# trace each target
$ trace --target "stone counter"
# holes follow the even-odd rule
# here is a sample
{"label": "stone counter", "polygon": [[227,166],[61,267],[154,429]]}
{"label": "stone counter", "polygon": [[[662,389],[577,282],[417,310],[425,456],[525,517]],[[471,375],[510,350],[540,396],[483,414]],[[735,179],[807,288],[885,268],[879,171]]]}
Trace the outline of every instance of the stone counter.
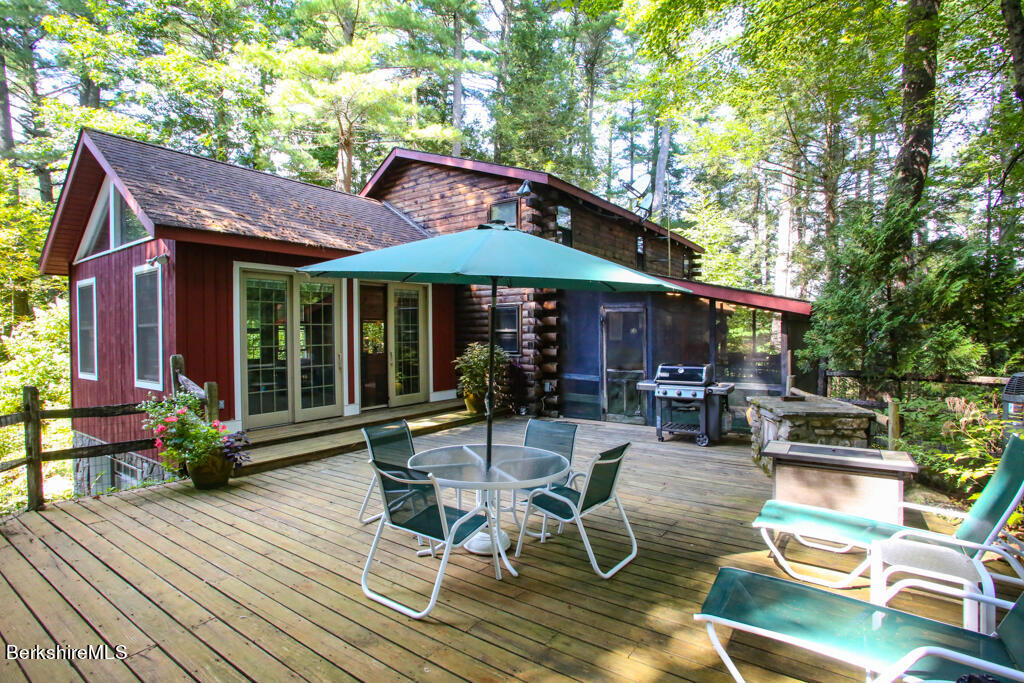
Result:
{"label": "stone counter", "polygon": [[868,447],[870,423],[874,418],[873,411],[843,402],[821,397],[806,397],[802,400],[772,396],[752,396],[747,399],[750,406],[747,416],[751,427],[751,441],[754,460],[768,473],[770,465],[769,458],[762,456],[762,449],[773,440],[862,448]]}

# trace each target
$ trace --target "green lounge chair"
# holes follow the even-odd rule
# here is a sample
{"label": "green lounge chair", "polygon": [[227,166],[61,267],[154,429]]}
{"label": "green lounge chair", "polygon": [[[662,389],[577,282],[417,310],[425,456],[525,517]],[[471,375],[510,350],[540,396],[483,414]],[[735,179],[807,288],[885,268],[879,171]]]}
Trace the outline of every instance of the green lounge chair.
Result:
{"label": "green lounge chair", "polygon": [[[519,558],[530,515],[536,509],[545,517],[550,516],[561,523],[574,522],[578,527],[593,570],[603,579],[608,579],[637,556],[637,544],[635,536],[616,491],[621,463],[630,444],[626,443],[599,454],[591,463],[587,472],[573,474],[567,483],[571,485],[534,489],[527,499],[527,507],[521,527],[515,555]],[[618,508],[631,542],[631,551],[624,559],[607,571],[602,571],[597,562],[583,524],[582,518],[609,502],[614,502]],[[572,480],[585,476],[584,483],[579,491],[571,487]],[[542,532],[539,542],[544,542],[545,536]]]}
{"label": "green lounge chair", "polygon": [[[413,477],[413,471],[403,467],[389,466],[387,471],[380,469],[371,459],[370,463],[378,483],[382,499],[385,503],[378,528],[371,546],[361,580],[363,592],[368,597],[415,619],[424,618],[435,606],[451,551],[461,546],[488,522],[483,502],[468,511],[442,504],[441,491],[431,474],[424,480]],[[427,607],[419,611],[372,590],[368,583],[374,556],[385,528],[393,528],[427,538],[432,548],[443,545],[444,550]],[[489,525],[492,547],[497,543],[493,528]]]}
{"label": "green lounge chair", "polygon": [[[424,473],[407,469],[408,460],[415,454],[411,432],[405,419],[388,423],[363,427],[362,432],[372,461],[380,470],[389,471],[396,467],[398,471],[406,471],[410,474],[409,478],[426,481],[427,477]],[[364,518],[367,506],[377,482],[377,478],[375,474],[370,483],[361,505],[358,515],[361,524],[367,524],[381,519],[381,512]]]}
{"label": "green lounge chair", "polygon": [[[834,588],[847,587],[871,565],[870,548],[873,542],[890,538],[904,538],[951,546],[979,559],[987,552],[992,552],[1006,560],[1019,577],[1024,578],[1024,570],[1017,558],[1024,555],[1024,545],[1011,535],[1000,536],[1008,520],[1024,496],[1024,441],[1014,434],[1007,445],[996,470],[968,513],[904,502],[902,507],[964,518],[955,533],[948,535],[847,514],[828,509],[769,499],[753,523],[760,531],[770,550],[782,568],[794,578]],[[855,568],[838,580],[830,581],[796,571],[786,559],[773,537],[788,533],[805,546],[842,554],[853,550],[864,550],[867,556]]]}
{"label": "green lounge chair", "polygon": [[695,620],[704,623],[713,646],[736,681],[744,680],[718,638],[715,627],[720,625],[747,632],[813,651],[828,657],[854,665],[877,675],[869,680],[877,683],[898,680],[955,681],[964,674],[986,672],[1002,680],[1024,681],[1024,598],[1015,604],[982,596],[974,598],[1010,610],[1003,619],[995,635],[986,635],[886,607],[879,606],[803,584],[733,568],[722,568]]}

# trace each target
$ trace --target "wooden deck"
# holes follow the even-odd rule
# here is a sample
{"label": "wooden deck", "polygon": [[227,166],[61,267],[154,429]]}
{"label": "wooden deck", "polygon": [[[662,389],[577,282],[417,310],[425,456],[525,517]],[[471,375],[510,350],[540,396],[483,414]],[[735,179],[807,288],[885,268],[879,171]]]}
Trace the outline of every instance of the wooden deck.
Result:
{"label": "wooden deck", "polygon": [[[769,480],[753,464],[742,440],[702,449],[688,441],[656,442],[652,428],[584,422],[577,443],[577,468],[600,450],[626,440],[633,441],[619,488],[639,541],[639,556],[611,580],[603,581],[592,573],[575,528],[544,544],[528,542],[517,565],[521,576],[496,582],[490,560],[461,552],[453,554],[438,605],[427,620],[416,622],[365,598],[358,583],[375,525],[361,526],[355,518],[369,479],[363,451],[234,479],[223,491],[197,492],[184,482],[53,505],[43,512],[23,514],[0,524],[0,639],[19,648],[98,645],[123,646],[126,659],[0,662],[0,680],[335,680],[659,680],[730,681],[702,630],[693,621],[719,566],[737,566],[780,575],[749,523],[771,491]],[[802,652],[738,634],[728,646],[748,680],[863,680],[863,673]],[[437,560],[415,556],[415,541],[395,532],[385,532],[375,577],[402,599],[425,600]],[[616,515],[609,511],[588,518],[591,537],[606,566],[627,549]],[[416,449],[483,439],[483,425],[475,424],[416,438]],[[515,418],[495,425],[496,442],[520,442],[526,420]]]}

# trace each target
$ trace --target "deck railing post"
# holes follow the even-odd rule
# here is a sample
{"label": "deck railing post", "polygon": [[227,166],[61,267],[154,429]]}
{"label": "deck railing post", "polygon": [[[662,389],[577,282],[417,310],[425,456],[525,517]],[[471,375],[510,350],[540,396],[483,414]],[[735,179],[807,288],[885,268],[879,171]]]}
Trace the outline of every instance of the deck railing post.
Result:
{"label": "deck railing post", "polygon": [[32,511],[41,509],[44,505],[42,468],[41,421],[38,388],[31,386],[23,386],[23,408],[25,415],[25,437],[27,500],[27,510]]}
{"label": "deck railing post", "polygon": [[899,439],[901,434],[899,406],[898,402],[891,399],[887,401],[888,415],[888,441],[890,450],[894,447],[895,442]]}
{"label": "deck railing post", "polygon": [[172,354],[169,359],[170,374],[172,394],[175,395],[183,389],[179,378],[179,373],[184,375],[184,357],[180,354]]}
{"label": "deck railing post", "polygon": [[207,421],[212,422],[219,419],[219,407],[218,386],[216,382],[204,382],[204,391],[206,398],[205,412]]}

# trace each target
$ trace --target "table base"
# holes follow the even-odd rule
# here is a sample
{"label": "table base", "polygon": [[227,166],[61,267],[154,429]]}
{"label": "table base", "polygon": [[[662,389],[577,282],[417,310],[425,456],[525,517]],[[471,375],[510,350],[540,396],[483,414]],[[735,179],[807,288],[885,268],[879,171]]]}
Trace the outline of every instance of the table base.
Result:
{"label": "table base", "polygon": [[[473,536],[463,547],[470,553],[481,555],[492,555],[492,550],[490,534],[486,531],[482,531]],[[500,530],[498,534],[498,542],[501,549],[506,551],[511,545],[511,540],[506,532]]]}

